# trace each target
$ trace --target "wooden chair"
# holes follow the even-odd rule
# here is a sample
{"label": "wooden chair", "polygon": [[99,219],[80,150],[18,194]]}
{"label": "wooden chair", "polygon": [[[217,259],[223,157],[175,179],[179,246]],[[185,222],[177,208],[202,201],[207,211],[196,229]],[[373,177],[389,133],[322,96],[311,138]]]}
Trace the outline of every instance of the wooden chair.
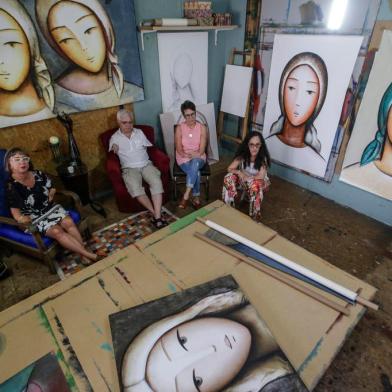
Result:
{"label": "wooden chair", "polygon": [[[6,150],[0,149],[0,244],[5,247],[12,249],[18,252],[26,254],[43,261],[47,264],[52,273],[56,272],[54,264],[55,257],[57,253],[61,248],[56,241],[48,237],[42,235],[33,228],[28,225],[18,223],[11,217],[9,209],[6,202],[5,191],[5,183],[8,178],[8,173],[4,167],[4,157]],[[58,191],[55,196],[55,200],[66,197],[72,201],[75,209],[68,210],[73,220],[78,226],[81,233],[88,237],[90,236],[87,217],[82,218],[81,210],[82,206],[78,195],[69,191]],[[30,229],[33,233],[26,233],[25,229]]]}

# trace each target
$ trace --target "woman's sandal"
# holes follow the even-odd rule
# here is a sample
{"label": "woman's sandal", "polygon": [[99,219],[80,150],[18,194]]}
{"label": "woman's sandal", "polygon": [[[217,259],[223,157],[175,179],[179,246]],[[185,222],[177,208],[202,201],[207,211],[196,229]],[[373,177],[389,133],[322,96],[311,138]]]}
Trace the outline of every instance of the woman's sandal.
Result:
{"label": "woman's sandal", "polygon": [[197,210],[201,208],[201,203],[199,199],[197,199],[193,198],[192,201],[192,206]]}
{"label": "woman's sandal", "polygon": [[182,198],[178,206],[178,208],[183,209],[185,209],[187,206],[189,199],[186,199]]}

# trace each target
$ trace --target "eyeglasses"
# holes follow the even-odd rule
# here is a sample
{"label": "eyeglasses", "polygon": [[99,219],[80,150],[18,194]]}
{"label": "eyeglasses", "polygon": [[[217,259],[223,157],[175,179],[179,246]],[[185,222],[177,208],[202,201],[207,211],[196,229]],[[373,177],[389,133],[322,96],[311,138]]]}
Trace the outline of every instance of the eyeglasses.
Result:
{"label": "eyeglasses", "polygon": [[122,125],[123,124],[133,124],[133,122],[131,121],[120,121]]}
{"label": "eyeglasses", "polygon": [[11,158],[15,163],[19,163],[26,162],[26,163],[30,161],[30,157],[24,156],[26,157],[11,157]]}
{"label": "eyeglasses", "polygon": [[193,113],[185,114],[184,113],[184,117],[187,118],[195,117],[196,116],[196,112],[191,112]]}
{"label": "eyeglasses", "polygon": [[247,145],[251,148],[259,148],[261,147],[261,143],[255,143],[257,144],[251,143],[250,143]]}

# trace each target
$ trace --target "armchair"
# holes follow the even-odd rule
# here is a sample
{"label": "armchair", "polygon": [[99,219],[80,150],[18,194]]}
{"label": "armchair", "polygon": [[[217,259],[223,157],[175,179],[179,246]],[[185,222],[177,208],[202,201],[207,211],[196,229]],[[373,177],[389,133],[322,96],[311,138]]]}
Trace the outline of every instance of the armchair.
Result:
{"label": "armchair", "polygon": [[[18,223],[11,217],[10,211],[7,205],[5,194],[5,183],[9,175],[4,166],[4,158],[6,150],[0,148],[0,239],[0,243],[6,247],[42,260],[47,264],[51,272],[55,274],[54,258],[60,247],[57,242],[50,238],[42,235],[38,232],[28,233],[23,232],[30,226]],[[79,198],[75,193],[68,191],[58,191],[55,197],[57,198],[61,195],[71,198],[77,210],[68,210],[70,215],[81,231],[83,233],[88,236],[89,234],[87,218],[82,218],[81,212],[81,203]]]}
{"label": "armchair", "polygon": [[[137,212],[145,209],[136,199],[131,197],[127,190],[122,177],[120,162],[116,154],[112,152],[108,152],[110,139],[112,135],[119,128],[115,128],[106,131],[99,136],[106,154],[106,169],[110,180],[114,190],[116,202],[120,212]],[[147,148],[148,155],[153,164],[161,171],[161,178],[164,190],[163,199],[163,203],[168,201],[170,178],[170,161],[168,156],[158,148],[154,146]],[[145,125],[135,125],[135,128],[141,129],[145,134],[148,140],[153,144],[155,143],[154,130],[151,126]],[[145,184],[147,193],[149,192],[147,184]]]}

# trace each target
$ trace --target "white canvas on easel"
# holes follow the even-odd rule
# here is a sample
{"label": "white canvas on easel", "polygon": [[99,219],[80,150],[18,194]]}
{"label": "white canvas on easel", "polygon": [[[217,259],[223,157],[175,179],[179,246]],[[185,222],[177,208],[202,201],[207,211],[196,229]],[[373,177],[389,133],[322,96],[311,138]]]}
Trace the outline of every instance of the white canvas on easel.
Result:
{"label": "white canvas on easel", "polygon": [[241,117],[245,117],[250,90],[250,84],[251,84],[253,68],[228,64],[226,66],[220,111]]}

